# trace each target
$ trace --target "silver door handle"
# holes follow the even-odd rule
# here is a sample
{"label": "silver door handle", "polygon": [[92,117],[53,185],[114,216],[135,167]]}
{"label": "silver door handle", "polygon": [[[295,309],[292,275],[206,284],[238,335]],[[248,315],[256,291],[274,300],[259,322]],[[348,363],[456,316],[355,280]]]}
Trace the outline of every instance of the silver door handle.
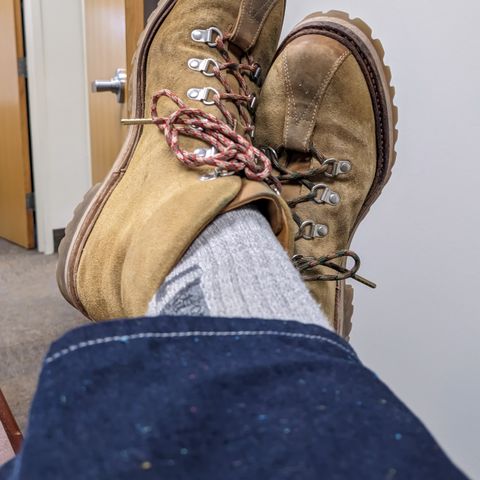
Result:
{"label": "silver door handle", "polygon": [[106,81],[104,80],[96,80],[92,82],[92,92],[111,92],[116,94],[118,103],[125,103],[125,91],[127,78],[127,74],[125,69],[119,68],[112,79]]}

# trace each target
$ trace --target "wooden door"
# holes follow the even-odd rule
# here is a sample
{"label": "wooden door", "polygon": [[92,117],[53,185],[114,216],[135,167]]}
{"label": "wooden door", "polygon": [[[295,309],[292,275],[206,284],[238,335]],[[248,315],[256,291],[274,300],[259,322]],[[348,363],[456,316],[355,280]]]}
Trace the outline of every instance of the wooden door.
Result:
{"label": "wooden door", "polygon": [[[151,0],[146,0],[145,5],[143,0],[85,0],[86,53],[87,59],[87,77],[90,85],[96,80],[108,80],[112,78],[118,68],[126,69],[129,76],[133,55],[136,49],[138,39],[144,27],[145,19],[145,13],[149,14],[154,8]],[[111,168],[121,147],[127,132],[127,128],[121,126],[120,120],[128,115],[127,108],[128,102],[118,103],[116,96],[108,92],[93,92],[90,88],[89,101],[91,149],[92,165],[92,182],[96,183],[102,180]]]}
{"label": "wooden door", "polygon": [[[90,87],[95,80],[109,80],[114,76],[117,69],[126,67],[125,0],[85,0],[85,23],[86,41],[87,79]],[[123,142],[126,131],[119,121],[126,115],[125,103],[118,103],[116,96],[109,92],[94,92],[89,88],[89,107],[92,173],[92,180],[94,184],[102,180],[108,172],[114,162]]]}
{"label": "wooden door", "polygon": [[0,237],[4,238],[27,248],[33,248],[35,244],[33,211],[30,207],[27,200],[32,191],[29,143],[29,136],[27,106],[22,17],[20,0],[0,0],[0,63],[1,67],[0,82]]}

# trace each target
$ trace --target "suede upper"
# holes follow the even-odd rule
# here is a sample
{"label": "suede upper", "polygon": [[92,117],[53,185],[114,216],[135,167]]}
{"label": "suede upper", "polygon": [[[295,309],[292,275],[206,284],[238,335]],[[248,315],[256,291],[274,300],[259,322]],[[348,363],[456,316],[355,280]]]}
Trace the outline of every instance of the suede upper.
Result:
{"label": "suede upper", "polygon": [[[151,298],[170,271],[203,228],[239,196],[243,196],[239,203],[246,203],[263,199],[269,205],[266,210],[274,210],[272,225],[287,246],[291,237],[288,233],[288,207],[264,183],[249,188],[250,181],[235,175],[207,182],[199,180],[205,169],[189,169],[179,162],[170,149],[156,126],[144,126],[125,173],[107,201],[94,225],[82,252],[76,279],[78,296],[89,317],[96,320],[143,315]],[[221,91],[223,85],[214,77],[208,77],[187,67],[191,58],[222,60],[216,49],[192,40],[191,35],[194,29],[206,29],[213,26],[224,32],[231,32],[238,23],[241,8],[258,3],[235,0],[178,0],[158,29],[149,48],[145,63],[140,59],[138,68],[146,69],[145,78],[144,112],[148,116],[151,97],[160,89],[171,89],[189,106],[202,109],[223,119],[218,109],[187,98],[186,92],[191,88],[211,87]],[[263,15],[249,52],[266,73],[275,52],[283,21],[284,1],[274,1]],[[158,106],[159,116],[171,114],[177,107],[168,99],[162,98]],[[202,145],[198,140],[180,137],[181,146],[191,152]],[[232,102],[224,102],[228,109],[238,117],[238,111]],[[231,87],[238,90],[238,84],[229,73]],[[248,79],[252,92],[259,93],[259,88]],[[251,197],[244,193],[250,188],[253,192]]]}
{"label": "suede upper", "polygon": [[[376,141],[375,120],[370,93],[365,78],[357,61],[346,47],[334,39],[318,34],[308,34],[296,38],[287,44],[272,66],[263,89],[257,118],[258,124],[256,141],[258,145],[267,145],[284,152],[280,162],[291,170],[306,171],[319,165],[311,159],[313,152],[317,152],[327,158],[350,161],[353,169],[348,173],[332,179],[320,174],[311,181],[324,184],[340,195],[340,203],[336,206],[324,204],[319,205],[311,201],[299,204],[293,209],[303,221],[311,220],[316,224],[326,225],[330,231],[326,237],[309,240],[302,238],[295,243],[295,253],[305,256],[321,257],[348,248],[361,210],[375,177],[376,165]],[[315,281],[307,283],[314,296],[323,308],[331,323],[336,329],[343,307],[343,283],[334,281]],[[296,183],[285,185],[282,194],[286,200],[291,200],[310,192],[307,187]],[[331,270],[321,267],[320,272],[331,274]],[[303,156],[295,155],[298,151],[308,154]]]}

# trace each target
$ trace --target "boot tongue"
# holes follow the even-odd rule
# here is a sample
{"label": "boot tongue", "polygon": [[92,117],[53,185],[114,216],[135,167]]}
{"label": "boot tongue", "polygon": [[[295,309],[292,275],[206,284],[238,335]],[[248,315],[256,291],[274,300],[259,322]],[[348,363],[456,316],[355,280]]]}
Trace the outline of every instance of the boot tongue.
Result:
{"label": "boot tongue", "polygon": [[243,51],[247,53],[255,46],[261,31],[261,26],[276,4],[284,0],[242,0],[241,3],[237,20],[230,37],[231,42]]}

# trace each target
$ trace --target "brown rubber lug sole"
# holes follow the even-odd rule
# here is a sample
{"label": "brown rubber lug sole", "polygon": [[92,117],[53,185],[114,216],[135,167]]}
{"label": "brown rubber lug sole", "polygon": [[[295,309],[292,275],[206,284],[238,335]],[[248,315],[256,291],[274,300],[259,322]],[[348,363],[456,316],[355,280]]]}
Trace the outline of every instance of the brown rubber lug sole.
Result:
{"label": "brown rubber lug sole", "polygon": [[[124,175],[140,138],[143,129],[141,125],[130,126],[127,137],[113,166],[103,182],[95,186],[86,194],[84,199],[75,211],[74,217],[66,229],[66,234],[59,247],[59,261],[57,267],[57,281],[62,294],[68,302],[88,317],[77,292],[77,274],[83,250],[88,240],[90,234],[102,210],[113,191]],[[149,48],[157,32],[167,15],[175,5],[178,0],[160,0],[156,8],[149,17],[146,27],[140,37],[137,46],[132,62],[132,72],[129,83],[130,88],[129,111],[137,118],[143,118],[145,113],[146,61]]]}
{"label": "brown rubber lug sole", "polygon": [[73,237],[77,227],[80,223],[86,211],[87,211],[96,195],[101,185],[99,182],[89,190],[88,190],[80,204],[78,204],[74,211],[72,220],[68,224],[65,230],[65,235],[60,243],[58,252],[59,254],[59,259],[57,265],[57,282],[62,294],[67,301],[71,303],[63,281],[63,274],[65,270],[65,263],[67,251],[72,242]]}
{"label": "brown rubber lug sole", "polygon": [[[352,53],[361,67],[368,85],[373,102],[373,106],[376,119],[377,143],[377,164],[376,175],[369,192],[354,225],[347,248],[349,247],[358,226],[368,213],[371,207],[378,198],[392,175],[392,170],[396,160],[395,144],[398,138],[398,131],[396,127],[398,122],[398,110],[394,103],[395,89],[392,85],[392,76],[390,68],[384,63],[385,52],[380,40],[373,38],[372,29],[360,18],[351,19],[347,13],[339,11],[330,11],[326,13],[321,12],[313,14],[298,24],[285,40],[278,51],[277,56],[294,39],[304,35],[319,34],[335,39],[347,47]],[[343,338],[348,338],[352,329],[353,301],[353,288],[342,283],[336,291],[343,291],[337,300],[342,310],[334,321],[336,330]]]}
{"label": "brown rubber lug sole", "polygon": [[344,288],[343,315],[344,316],[342,324],[343,328],[341,335],[346,341],[350,341],[350,335],[352,328],[352,319],[354,311],[354,302],[353,304],[354,296],[354,289],[351,285],[345,284]]}

